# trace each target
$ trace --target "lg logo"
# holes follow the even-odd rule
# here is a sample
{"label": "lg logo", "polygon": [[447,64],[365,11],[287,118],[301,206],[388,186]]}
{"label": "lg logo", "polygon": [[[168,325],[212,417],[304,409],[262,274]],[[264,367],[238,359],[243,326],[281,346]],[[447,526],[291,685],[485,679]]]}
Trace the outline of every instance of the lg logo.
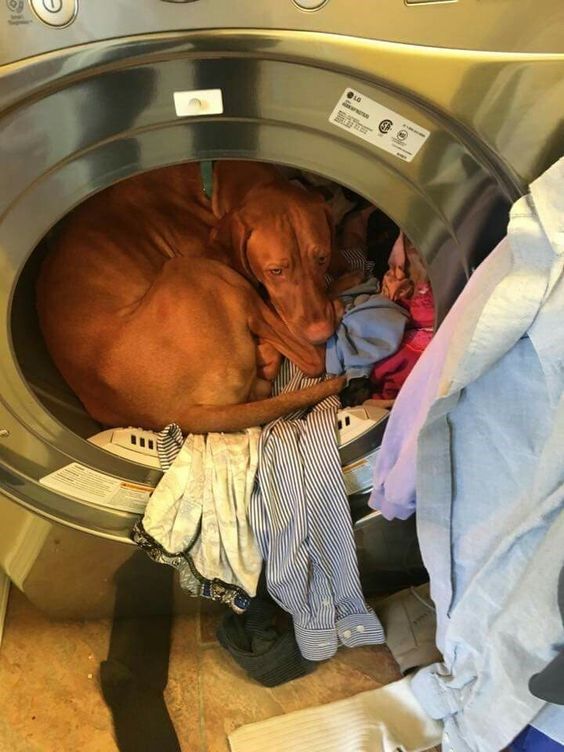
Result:
{"label": "lg logo", "polygon": [[355,95],[354,91],[349,90],[346,95],[349,100],[351,100],[351,99],[356,102],[360,102],[361,101],[361,97],[359,95]]}

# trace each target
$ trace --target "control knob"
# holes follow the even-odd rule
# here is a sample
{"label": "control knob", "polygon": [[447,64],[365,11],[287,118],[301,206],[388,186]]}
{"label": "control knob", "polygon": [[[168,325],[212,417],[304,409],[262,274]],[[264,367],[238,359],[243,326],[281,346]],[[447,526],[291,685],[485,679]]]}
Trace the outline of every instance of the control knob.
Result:
{"label": "control knob", "polygon": [[63,27],[69,25],[74,19],[78,11],[78,0],[29,0],[31,7],[37,18],[47,25],[54,27]]}

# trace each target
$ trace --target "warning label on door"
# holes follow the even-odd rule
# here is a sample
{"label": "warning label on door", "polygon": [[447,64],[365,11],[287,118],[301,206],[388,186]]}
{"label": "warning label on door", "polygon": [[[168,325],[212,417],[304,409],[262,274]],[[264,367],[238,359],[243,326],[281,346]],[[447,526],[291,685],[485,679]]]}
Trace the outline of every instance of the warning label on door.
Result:
{"label": "warning label on door", "polygon": [[75,498],[101,506],[137,513],[143,513],[150,495],[154,489],[148,485],[127,482],[77,463],[72,463],[40,479],[41,484],[53,490]]}
{"label": "warning label on door", "polygon": [[331,123],[407,162],[411,161],[430,135],[429,131],[351,88],[347,88],[344,92],[329,118]]}

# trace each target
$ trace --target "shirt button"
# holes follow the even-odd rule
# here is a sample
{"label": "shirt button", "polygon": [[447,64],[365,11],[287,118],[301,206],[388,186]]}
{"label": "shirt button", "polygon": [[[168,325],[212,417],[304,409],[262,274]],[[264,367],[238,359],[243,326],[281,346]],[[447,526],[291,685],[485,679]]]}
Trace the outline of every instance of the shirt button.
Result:
{"label": "shirt button", "polygon": [[324,599],[322,602],[322,605],[327,607],[331,605],[331,603],[328,599]]}
{"label": "shirt button", "polygon": [[352,636],[352,634],[351,630],[348,630],[348,629],[343,632],[343,638],[348,639]]}
{"label": "shirt button", "polygon": [[364,633],[365,629],[366,628],[362,625],[358,625],[356,628],[356,631],[360,633]]}

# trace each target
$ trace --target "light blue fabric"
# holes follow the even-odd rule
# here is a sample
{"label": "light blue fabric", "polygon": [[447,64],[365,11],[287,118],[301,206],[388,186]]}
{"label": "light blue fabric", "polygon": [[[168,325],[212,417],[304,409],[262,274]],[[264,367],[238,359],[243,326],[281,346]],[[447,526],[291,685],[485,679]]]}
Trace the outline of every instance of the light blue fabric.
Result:
{"label": "light blue fabric", "polygon": [[430,715],[445,721],[444,748],[458,752],[496,752],[506,746],[529,724],[564,744],[564,707],[547,704],[530,694],[527,681],[553,658],[564,643],[564,632],[557,603],[557,583],[564,556],[564,163],[563,159],[531,185],[531,194],[513,205],[507,237],[479,267],[407,381],[393,409],[379,456],[371,502],[389,517],[410,515],[417,505],[418,536],[437,612],[437,643],[445,660],[419,672],[413,679],[413,690]]}
{"label": "light blue fabric", "polygon": [[326,343],[326,373],[337,375],[346,373],[347,383],[354,378],[365,377],[369,375],[375,363],[395,353],[400,345],[409,315],[407,311],[377,292],[379,285],[377,280],[370,280],[365,283],[349,290],[339,296],[345,305],[345,312],[335,335]]}

